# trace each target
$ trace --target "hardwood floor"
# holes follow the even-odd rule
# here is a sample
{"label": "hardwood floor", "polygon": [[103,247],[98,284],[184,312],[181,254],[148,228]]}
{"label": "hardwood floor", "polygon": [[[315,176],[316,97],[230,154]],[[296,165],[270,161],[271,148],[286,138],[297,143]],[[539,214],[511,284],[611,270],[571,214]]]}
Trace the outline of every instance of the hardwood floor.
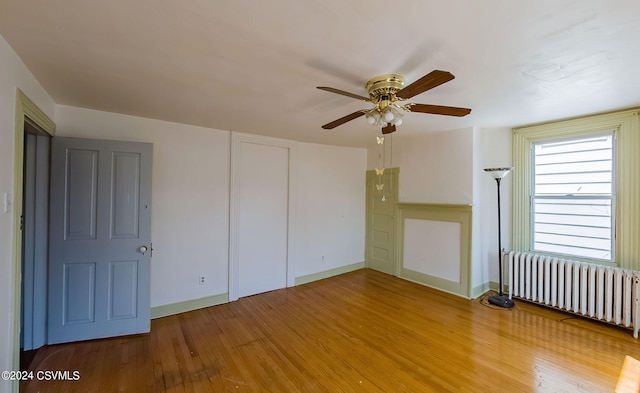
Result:
{"label": "hardwood floor", "polygon": [[32,381],[21,385],[22,392],[440,392],[610,392],[614,390],[626,354],[640,359],[640,342],[634,339],[629,331],[519,301],[513,310],[494,309],[480,300],[470,301],[368,269],[364,269],[317,282],[240,299],[234,302],[152,321],[151,333],[146,335],[51,346],[40,349],[31,365],[32,370],[78,370],[80,380],[61,382]]}

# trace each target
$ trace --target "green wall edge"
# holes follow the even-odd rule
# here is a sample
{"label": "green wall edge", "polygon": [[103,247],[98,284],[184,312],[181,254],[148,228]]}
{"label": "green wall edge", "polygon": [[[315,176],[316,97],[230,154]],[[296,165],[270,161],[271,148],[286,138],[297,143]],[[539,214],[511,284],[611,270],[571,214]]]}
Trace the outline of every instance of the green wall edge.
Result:
{"label": "green wall edge", "polygon": [[[155,319],[178,314],[227,303],[229,302],[229,293],[225,293],[207,297],[153,307],[151,309],[151,319]],[[300,285],[327,278],[365,268],[365,261],[356,263],[316,273],[295,278],[295,286]]]}
{"label": "green wall edge", "polygon": [[461,297],[468,298],[467,296],[461,294],[461,284],[459,283],[423,273],[412,270],[406,268],[402,268],[400,278],[410,281],[435,289]]}
{"label": "green wall edge", "polygon": [[191,311],[226,303],[230,300],[227,292],[222,294],[186,301],[153,307],[151,309],[151,319],[159,318]]}
{"label": "green wall edge", "polygon": [[[471,299],[475,299],[479,297],[487,292],[491,289],[493,288],[493,283],[492,283],[486,282],[488,283],[484,283],[472,288],[471,295]],[[497,282],[495,286],[496,288],[498,287]]]}
{"label": "green wall edge", "polygon": [[295,285],[300,285],[323,279],[329,278],[338,275],[365,268],[365,261],[356,263],[336,268],[320,272],[299,277],[295,278]]}

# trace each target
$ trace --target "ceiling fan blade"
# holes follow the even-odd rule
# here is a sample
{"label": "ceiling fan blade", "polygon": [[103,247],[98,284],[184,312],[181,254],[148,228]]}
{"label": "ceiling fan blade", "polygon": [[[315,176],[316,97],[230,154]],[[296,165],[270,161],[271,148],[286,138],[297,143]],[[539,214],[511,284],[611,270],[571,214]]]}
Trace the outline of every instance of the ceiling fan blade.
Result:
{"label": "ceiling fan blade", "polygon": [[392,125],[387,125],[387,126],[382,128],[382,134],[389,134],[395,131],[396,131],[396,126],[391,124]]}
{"label": "ceiling fan blade", "polygon": [[321,127],[324,129],[332,129],[345,123],[355,119],[364,115],[366,111],[360,110],[326,124]]}
{"label": "ceiling fan blade", "polygon": [[369,102],[372,100],[368,97],[366,97],[348,92],[330,87],[318,86],[317,89],[318,89],[350,97]]}
{"label": "ceiling fan blade", "polygon": [[436,105],[420,104],[411,104],[410,107],[411,112],[427,113],[452,116],[456,116],[460,117],[468,115],[472,110],[468,108],[464,108],[445,106]]}
{"label": "ceiling fan blade", "polygon": [[445,83],[455,78],[455,76],[447,71],[435,70],[426,75],[400,90],[396,94],[397,97],[404,99],[408,99]]}

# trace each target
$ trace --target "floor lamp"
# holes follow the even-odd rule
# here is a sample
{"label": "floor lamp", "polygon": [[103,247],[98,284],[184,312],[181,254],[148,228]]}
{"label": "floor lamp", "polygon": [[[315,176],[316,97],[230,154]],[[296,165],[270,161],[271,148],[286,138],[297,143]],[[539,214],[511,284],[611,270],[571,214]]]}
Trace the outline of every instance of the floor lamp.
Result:
{"label": "floor lamp", "polygon": [[499,283],[499,294],[489,297],[488,302],[494,305],[505,308],[512,308],[515,302],[503,293],[502,255],[501,235],[500,192],[500,187],[501,179],[505,177],[513,168],[511,167],[506,167],[504,168],[485,168],[484,171],[488,172],[496,180],[497,186],[498,218],[498,249]]}

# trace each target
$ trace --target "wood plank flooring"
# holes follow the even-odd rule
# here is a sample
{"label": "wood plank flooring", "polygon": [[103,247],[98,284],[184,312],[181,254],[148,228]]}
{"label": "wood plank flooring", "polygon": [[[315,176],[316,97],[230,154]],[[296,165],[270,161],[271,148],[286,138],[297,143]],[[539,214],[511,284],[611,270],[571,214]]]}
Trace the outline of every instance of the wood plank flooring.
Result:
{"label": "wood plank flooring", "polygon": [[151,334],[45,347],[38,352],[31,366],[33,370],[78,370],[80,381],[32,381],[21,384],[22,392],[575,392],[613,392],[626,354],[640,360],[640,342],[633,339],[630,331],[518,301],[514,310],[495,309],[478,300],[470,301],[368,269],[357,271],[308,284],[244,298],[234,302],[152,321]]}

